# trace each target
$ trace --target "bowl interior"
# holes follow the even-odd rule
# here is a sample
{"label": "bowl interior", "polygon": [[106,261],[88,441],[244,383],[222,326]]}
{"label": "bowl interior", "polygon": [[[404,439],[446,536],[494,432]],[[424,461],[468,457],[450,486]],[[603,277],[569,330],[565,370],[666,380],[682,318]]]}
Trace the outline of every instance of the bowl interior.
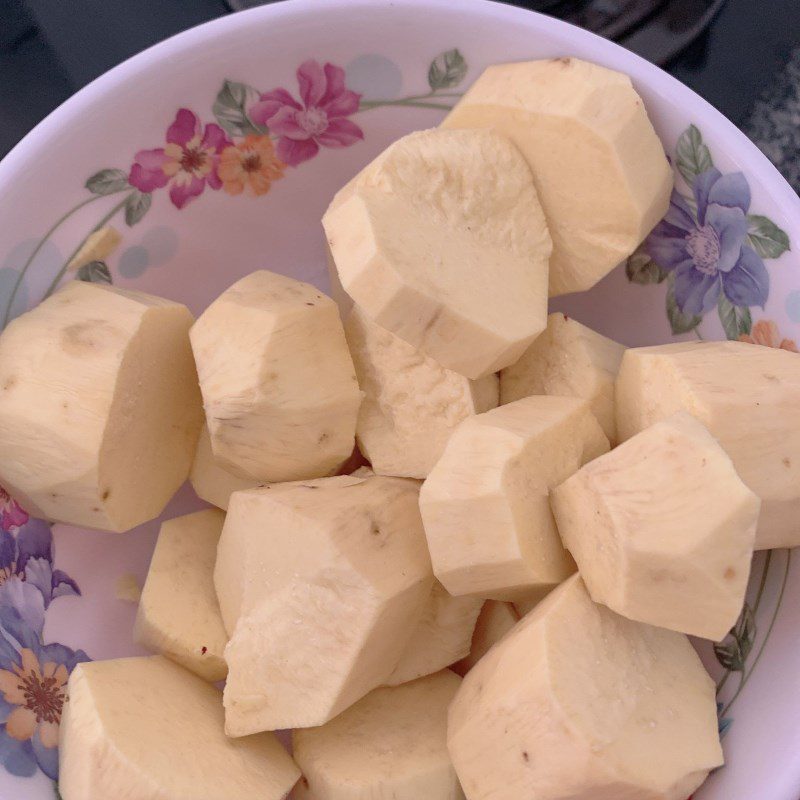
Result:
{"label": "bowl interior", "polygon": [[[187,32],[131,60],[88,87],[45,121],[0,164],[0,325],[41,300],[61,281],[79,278],[130,286],[184,301],[196,314],[233,281],[256,268],[269,268],[328,288],[320,218],[334,192],[391,141],[412,130],[435,126],[485,66],[501,61],[567,56],[589,59],[631,74],[676,169],[676,189],[695,229],[703,236],[704,183],[716,168],[730,204],[748,214],[748,234],[741,244],[753,251],[759,263],[703,315],[690,314],[669,260],[655,261],[645,247],[587,294],[559,299],[555,307],[629,346],[685,338],[746,338],[763,345],[792,348],[800,333],[800,272],[791,246],[800,238],[800,201],[754,146],[706,103],[661,71],[616,46],[563,23],[517,9],[476,0],[336,1],[295,0],[239,14]],[[800,576],[787,551],[757,557],[747,615],[725,643],[700,649],[720,686],[720,720],[728,762],[696,796],[705,800],[796,800],[800,782],[800,698],[790,685],[799,670]],[[52,573],[41,590],[10,579],[0,586],[0,624],[9,608],[23,610],[24,631],[42,664],[50,657],[71,665],[82,651],[97,659],[137,653],[130,636],[136,606],[120,597],[120,580],[130,575],[143,582],[157,529],[155,521],[123,536],[54,526],[51,547],[36,555]],[[53,798],[56,754],[38,731],[22,740],[8,734],[11,705],[0,701],[0,796],[34,800]],[[34,529],[51,541],[12,501],[0,498],[0,525],[21,553]],[[121,234],[120,243],[77,268],[67,266],[90,234],[109,224]],[[187,487],[172,501],[164,517],[185,513],[200,505]],[[263,123],[282,108],[287,122],[268,130]],[[0,649],[0,669],[11,669],[14,656]]]}

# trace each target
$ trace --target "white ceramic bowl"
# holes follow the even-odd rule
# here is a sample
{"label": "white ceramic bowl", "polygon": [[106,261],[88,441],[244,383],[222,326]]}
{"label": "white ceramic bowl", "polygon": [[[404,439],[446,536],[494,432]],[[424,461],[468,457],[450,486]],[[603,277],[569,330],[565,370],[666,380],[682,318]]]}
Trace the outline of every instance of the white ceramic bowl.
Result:
{"label": "white ceramic bowl", "polygon": [[[630,345],[670,340],[673,328],[709,338],[746,335],[763,344],[790,347],[800,334],[800,268],[788,245],[800,241],[800,201],[756,147],[704,101],[657,68],[612,44],[554,19],[480,0],[296,0],[231,16],[184,33],[128,61],[87,87],[44,121],[0,165],[0,321],[41,300],[81,242],[96,227],[109,223],[123,233],[120,247],[82,273],[185,301],[196,313],[240,275],[265,267],[326,286],[320,217],[335,190],[395,138],[415,129],[433,126],[486,65],[501,61],[572,55],[630,73],[676,167],[679,192],[691,198],[695,175],[714,166],[722,173],[742,173],[726,201],[750,213],[750,245],[767,269],[718,277],[745,306],[715,305],[701,320],[681,313],[682,294],[671,293],[668,267],[639,254],[585,296],[565,299],[558,305],[601,331]],[[10,499],[0,500],[0,798],[48,800],[54,796],[56,713],[51,720],[30,710],[14,681],[38,680],[47,663],[67,666],[56,672],[56,706],[61,678],[79,657],[108,658],[137,653],[130,636],[136,606],[117,597],[119,580],[129,573],[143,580],[157,528],[156,521],[124,536],[56,527],[31,521]],[[800,565],[784,551],[756,558],[749,613],[731,638],[704,656],[721,685],[720,707],[727,763],[696,796],[705,800],[796,800],[800,794]],[[269,186],[271,146],[259,121],[280,107],[297,110],[301,140],[277,140],[278,152],[295,164]],[[181,164],[196,134],[215,169],[184,182]],[[167,517],[198,506],[187,488],[168,506]],[[261,155],[262,171],[242,172],[248,149]],[[260,95],[281,87],[269,109],[255,107]],[[175,174],[168,187],[162,166],[169,161]],[[687,228],[702,230],[694,212]]]}

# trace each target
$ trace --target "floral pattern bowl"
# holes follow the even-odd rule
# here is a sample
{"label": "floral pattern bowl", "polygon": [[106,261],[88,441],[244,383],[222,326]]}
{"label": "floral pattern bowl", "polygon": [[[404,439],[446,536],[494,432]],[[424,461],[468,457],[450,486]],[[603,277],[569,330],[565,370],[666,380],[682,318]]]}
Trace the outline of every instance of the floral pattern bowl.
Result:
{"label": "floral pattern bowl", "polygon": [[[800,200],[752,143],[700,98],[656,68],[610,43],[548,17],[478,0],[295,0],[238,14],[177,36],[125,63],[83,90],[43,122],[0,165],[0,327],[71,279],[110,282],[180,299],[197,312],[236,278],[261,267],[327,286],[320,218],[333,193],[390,141],[412,130],[436,125],[485,66],[494,62],[569,55],[589,59],[632,75],[675,168],[676,187],[668,214],[637,252],[589,293],[560,299],[557,307],[624,343],[636,345],[686,338],[726,338],[795,351],[800,332]],[[68,674],[80,660],[133,655],[131,583],[143,581],[159,524],[155,521],[123,536],[85,531],[32,519],[12,498],[0,490],[0,798],[49,800],[57,795],[57,734]],[[796,800],[800,794],[800,560],[785,550],[757,556],[748,602],[738,623],[722,643],[698,645],[718,683],[719,715],[727,762],[695,796],[699,800]],[[190,511],[200,504],[187,487],[169,504],[165,518]]]}

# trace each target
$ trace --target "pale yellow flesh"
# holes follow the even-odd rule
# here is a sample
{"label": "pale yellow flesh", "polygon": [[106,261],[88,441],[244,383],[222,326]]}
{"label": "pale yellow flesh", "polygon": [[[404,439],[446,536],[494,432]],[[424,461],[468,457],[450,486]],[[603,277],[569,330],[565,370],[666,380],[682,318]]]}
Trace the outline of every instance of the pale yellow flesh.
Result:
{"label": "pale yellow flesh", "polygon": [[467,656],[470,652],[474,629],[483,604],[483,600],[467,597],[452,597],[437,580],[427,602],[422,618],[410,639],[397,666],[386,682],[387,686],[396,686],[439,671]]}
{"label": "pale yellow flesh", "polygon": [[251,800],[282,800],[301,774],[273,734],[262,734],[242,740],[230,740],[224,735],[221,696],[216,688],[161,656],[85,663],[77,666],[70,677],[68,696],[60,728],[60,793],[64,800]]}
{"label": "pale yellow flesh", "polygon": [[218,544],[225,515],[215,508],[179,517],[163,523],[141,596],[134,632],[136,642],[173,660],[205,679],[214,682],[224,680],[227,674],[224,652],[228,639],[221,617],[214,587],[213,576]]}
{"label": "pale yellow flesh", "polygon": [[589,289],[634,251],[667,210],[673,182],[672,171],[641,100],[626,75],[572,57],[496,65],[487,68],[441,124],[445,128],[490,128],[510,138],[523,154],[531,168],[553,242],[549,292],[551,296]]}
{"label": "pale yellow flesh", "polygon": [[680,410],[688,411],[705,425],[729,455],[740,477],[763,501],[756,538],[756,549],[800,546],[800,360],[795,353],[738,342],[696,342],[632,349],[625,353],[616,387],[618,431],[622,442],[652,424]]}
{"label": "pale yellow flesh", "polygon": [[12,322],[0,337],[0,445],[4,454],[0,468],[0,482],[32,515],[76,525],[122,532],[157,516],[188,475],[203,415],[188,335],[192,318],[185,306],[158,297],[75,280],[40,305]]}
{"label": "pale yellow flesh", "polygon": [[545,325],[548,265],[551,243],[529,168],[518,151],[507,139],[487,131],[430,131],[415,132],[395,142],[341,191],[324,216],[323,225],[342,286],[369,318],[449,369],[474,380],[515,362]]}
{"label": "pale yellow flesh", "polygon": [[592,601],[577,574],[556,589],[509,633],[468,673],[449,710],[448,748],[468,800],[621,800],[685,800],[723,760],[718,735],[714,685],[686,636],[626,620]]}
{"label": "pale yellow flesh", "polygon": [[452,667],[453,671],[463,676],[479,662],[481,658],[519,622],[521,615],[514,604],[507,602],[490,600],[485,602],[478,617],[474,630],[469,654]]}
{"label": "pale yellow flesh", "polygon": [[354,307],[347,318],[345,331],[361,389],[365,395],[359,413],[356,433],[359,446],[377,473],[402,477],[425,478],[441,455],[452,431],[465,418],[498,406],[498,377],[492,374],[474,382],[445,368],[395,335],[372,322],[358,307]]}
{"label": "pale yellow flesh", "polygon": [[465,420],[452,435],[442,456],[421,489],[420,504],[435,574],[451,594],[502,600],[522,599],[533,590],[547,590],[558,584],[574,571],[574,563],[561,543],[549,505],[549,491],[578,469],[582,464],[608,450],[608,441],[591,413],[588,401],[575,398],[540,396],[526,398]]}
{"label": "pale yellow flesh", "polygon": [[539,336],[515,364],[503,370],[500,376],[500,402],[504,404],[532,395],[548,395],[580,397],[590,400],[592,412],[603,428],[605,434],[612,443],[617,441],[614,405],[614,385],[625,347],[560,313],[549,315],[547,329]]}
{"label": "pale yellow flesh", "polygon": [[221,509],[226,510],[232,493],[242,489],[254,488],[259,483],[253,479],[242,478],[228,471],[218,464],[214,457],[208,428],[204,425],[201,431],[193,464],[190,472],[189,479],[196,494],[202,499]]}
{"label": "pale yellow flesh", "polygon": [[460,680],[453,672],[444,671],[398,687],[377,689],[332,721],[319,728],[293,731],[293,752],[304,776],[295,790],[296,800],[465,800],[446,749],[447,708],[459,688]]}
{"label": "pale yellow flesh", "polygon": [[705,428],[686,412],[680,412],[641,432],[619,447],[582,468],[552,492],[552,505],[562,538],[578,564],[592,598],[629,618],[716,641],[721,640],[739,617],[747,587],[760,501],[740,480],[728,456]]}
{"label": "pale yellow flesh", "polygon": [[214,456],[220,468],[254,482],[283,481],[327,476],[335,473],[353,451],[356,419],[361,397],[336,304],[310,285],[267,271],[259,271],[243,278],[217,298],[192,327],[191,338]]}
{"label": "pale yellow flesh", "polygon": [[219,546],[215,582],[225,623],[232,635],[225,653],[229,674],[225,690],[226,732],[235,737],[258,731],[321,725],[388,680],[420,621],[433,586],[433,577],[418,508],[418,483],[398,478],[344,476],[292,484],[280,484],[233,493]]}

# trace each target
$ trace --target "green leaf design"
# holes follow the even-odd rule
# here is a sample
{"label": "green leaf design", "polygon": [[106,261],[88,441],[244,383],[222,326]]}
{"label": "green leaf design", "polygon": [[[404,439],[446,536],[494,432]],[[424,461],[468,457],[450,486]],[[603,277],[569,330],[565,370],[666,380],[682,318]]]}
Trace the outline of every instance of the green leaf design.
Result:
{"label": "green leaf design", "polygon": [[668,277],[668,289],[666,297],[666,313],[671,326],[672,333],[676,335],[687,333],[697,328],[702,321],[702,316],[686,315],[679,308],[675,296],[674,279],[671,273]]}
{"label": "green leaf design", "polygon": [[749,243],[762,259],[772,259],[777,258],[790,249],[790,240],[788,234],[776,225],[773,221],[766,217],[758,215],[748,215],[748,235]]}
{"label": "green leaf design", "polygon": [[703,142],[701,133],[695,125],[691,125],[679,138],[676,148],[676,166],[687,183],[692,184],[695,177],[713,167],[713,163],[709,149]]}
{"label": "green leaf design", "polygon": [[128,197],[125,203],[125,221],[128,226],[132,226],[138,223],[145,216],[151,205],[153,196],[149,193],[145,193],[135,190]]}
{"label": "green leaf design", "polygon": [[112,284],[113,282],[108,266],[103,261],[92,261],[79,268],[76,275],[76,279],[81,281],[93,283],[103,283]]}
{"label": "green leaf design", "polygon": [[718,303],[718,309],[719,317],[726,335],[729,340],[737,340],[741,335],[750,333],[752,328],[752,319],[750,311],[748,307],[734,306],[727,298],[724,294],[721,294]]}
{"label": "green leaf design", "polygon": [[744,671],[747,659],[752,650],[756,635],[756,626],[754,614],[749,604],[745,603],[743,610],[736,624],[722,641],[714,644],[714,653],[719,663],[726,669],[736,672]]}
{"label": "green leaf design", "polygon": [[467,63],[458,49],[451,49],[439,55],[431,62],[428,73],[428,82],[430,87],[434,92],[441,89],[455,87],[465,78],[468,68]]}
{"label": "green leaf design", "polygon": [[245,136],[251,134],[262,134],[266,132],[266,128],[255,124],[248,116],[247,109],[259,99],[259,93],[255,88],[243,83],[226,80],[219,92],[212,107],[212,111],[219,125],[231,136]]}
{"label": "green leaf design", "polygon": [[93,174],[86,182],[84,187],[94,194],[102,196],[112,194],[126,189],[129,185],[127,173],[119,169],[105,169]]}
{"label": "green leaf design", "polygon": [[626,276],[630,282],[642,285],[662,283],[668,276],[668,273],[655,263],[649,255],[644,250],[640,248],[629,257],[626,262]]}

